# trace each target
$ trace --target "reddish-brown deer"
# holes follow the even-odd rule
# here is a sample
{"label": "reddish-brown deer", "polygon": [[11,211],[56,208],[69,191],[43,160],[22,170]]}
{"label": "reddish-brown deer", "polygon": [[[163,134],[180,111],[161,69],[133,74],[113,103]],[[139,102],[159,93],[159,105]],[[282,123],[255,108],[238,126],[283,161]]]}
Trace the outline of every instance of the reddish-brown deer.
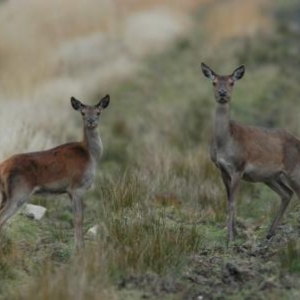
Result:
{"label": "reddish-brown deer", "polygon": [[228,235],[228,241],[232,241],[236,232],[235,221],[235,195],[241,179],[254,182],[262,182],[267,185],[281,197],[281,204],[279,210],[272,223],[267,234],[267,238],[271,238],[285,211],[291,199],[294,191],[300,198],[300,140],[291,134],[281,129],[271,129],[249,126],[245,126],[230,119],[230,103],[232,91],[235,82],[243,77],[245,70],[244,66],[237,67],[231,75],[221,76],[216,74],[213,70],[203,63],[201,66],[204,75],[212,81],[214,89],[214,93],[216,104],[210,153],[212,161],[219,169],[226,189],[228,201],[227,223]]}
{"label": "reddish-brown deer", "polygon": [[71,99],[71,103],[73,108],[81,113],[83,120],[83,141],[64,144],[49,150],[15,155],[4,161],[0,166],[0,185],[2,193],[2,199],[0,207],[0,231],[9,218],[13,216],[17,211],[29,198],[33,194],[61,194],[65,193],[69,195],[73,204],[76,249],[81,250],[84,245],[82,225],[83,221],[83,206],[82,199],[86,191],[92,184],[95,176],[97,164],[101,156],[103,147],[97,128],[98,123],[101,112],[109,105],[110,98],[107,94],[97,105],[93,106],[84,105],[73,97]]}

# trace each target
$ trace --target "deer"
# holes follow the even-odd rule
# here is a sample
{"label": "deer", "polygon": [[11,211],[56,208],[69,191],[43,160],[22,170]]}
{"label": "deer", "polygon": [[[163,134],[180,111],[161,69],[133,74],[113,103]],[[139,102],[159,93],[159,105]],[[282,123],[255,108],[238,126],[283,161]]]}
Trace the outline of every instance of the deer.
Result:
{"label": "deer", "polygon": [[73,142],[64,144],[48,150],[28,153],[19,154],[12,156],[0,164],[0,187],[2,196],[2,200],[0,206],[0,232],[2,231],[5,224],[32,195],[36,194],[45,195],[66,194],[70,197],[72,204],[74,217],[75,239],[75,246],[76,250],[81,251],[84,247],[83,231],[82,227],[83,223],[83,197],[94,181],[97,165],[102,155],[103,148],[98,129],[99,118],[103,110],[108,107],[110,100],[110,96],[106,95],[95,106],[85,105],[75,98],[71,96],[71,104],[73,109],[81,113],[83,121],[83,140],[79,142]]}
{"label": "deer", "polygon": [[212,82],[213,86],[215,102],[215,106],[212,135],[210,146],[210,157],[212,161],[220,171],[222,180],[225,186],[227,198],[227,243],[233,241],[237,233],[235,221],[235,196],[241,180],[264,183],[276,193],[281,199],[281,203],[278,211],[273,221],[270,226],[266,236],[268,241],[272,238],[294,193],[300,198],[300,140],[290,133],[283,129],[257,127],[253,126],[246,126],[230,119],[230,106],[232,91],[235,83],[243,77],[245,72],[245,66],[242,65],[235,69],[232,74],[223,76],[216,74],[207,64],[201,63],[202,73]]}

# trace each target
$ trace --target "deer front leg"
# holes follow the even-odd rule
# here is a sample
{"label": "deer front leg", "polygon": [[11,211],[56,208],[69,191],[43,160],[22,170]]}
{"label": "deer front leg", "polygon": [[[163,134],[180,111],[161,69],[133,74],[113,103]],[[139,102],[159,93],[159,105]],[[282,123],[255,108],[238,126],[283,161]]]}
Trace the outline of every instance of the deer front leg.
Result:
{"label": "deer front leg", "polygon": [[226,191],[227,200],[228,206],[227,219],[228,237],[229,240],[229,232],[232,231],[233,239],[233,237],[237,235],[236,225],[235,224],[235,219],[233,215],[233,218],[232,223],[229,227],[229,201],[231,193],[230,191],[231,183],[231,179],[229,175],[224,170],[222,171],[221,169],[221,174],[222,178]]}
{"label": "deer front leg", "polygon": [[75,245],[76,251],[82,251],[84,247],[83,230],[83,202],[82,200],[84,192],[80,191],[75,191],[71,194],[71,198],[73,206],[74,220],[75,240]]}
{"label": "deer front leg", "polygon": [[233,241],[235,236],[237,232],[236,230],[235,219],[235,195],[241,178],[241,174],[239,173],[235,173],[230,176],[225,170],[221,170],[221,173],[224,184],[226,189],[227,197],[227,203],[228,207],[227,216],[227,224],[228,238],[228,242],[229,242]]}

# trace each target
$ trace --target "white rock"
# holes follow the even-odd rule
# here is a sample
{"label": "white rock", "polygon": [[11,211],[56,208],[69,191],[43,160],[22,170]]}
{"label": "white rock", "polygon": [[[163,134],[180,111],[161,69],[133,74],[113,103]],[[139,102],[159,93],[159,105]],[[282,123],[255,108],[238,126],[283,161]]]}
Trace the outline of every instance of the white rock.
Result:
{"label": "white rock", "polygon": [[92,227],[87,231],[87,235],[92,238],[95,238],[97,235],[99,230],[99,226],[97,225],[96,225]]}
{"label": "white rock", "polygon": [[98,237],[102,240],[108,239],[109,237],[108,229],[107,229],[106,225],[102,222],[100,222],[100,223],[90,228],[87,232],[87,236],[91,239],[96,239]]}
{"label": "white rock", "polygon": [[36,220],[38,220],[42,219],[45,214],[47,210],[46,208],[38,205],[28,204],[25,206],[24,213],[27,217],[28,217],[32,218]]}

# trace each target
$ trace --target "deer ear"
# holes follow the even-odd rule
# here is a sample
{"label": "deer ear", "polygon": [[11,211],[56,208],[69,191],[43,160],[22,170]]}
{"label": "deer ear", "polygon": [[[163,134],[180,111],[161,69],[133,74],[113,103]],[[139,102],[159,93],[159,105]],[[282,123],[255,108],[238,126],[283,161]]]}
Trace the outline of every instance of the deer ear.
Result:
{"label": "deer ear", "polygon": [[245,71],[245,67],[246,66],[242,65],[241,66],[235,69],[231,76],[232,80],[235,81],[239,80],[240,79],[244,76]]}
{"label": "deer ear", "polygon": [[202,62],[201,64],[201,68],[204,75],[206,77],[212,81],[214,80],[215,76],[215,74],[213,70],[208,66]]}
{"label": "deer ear", "polygon": [[83,108],[84,106],[80,101],[73,97],[71,97],[71,104],[74,109],[75,110],[79,110]]}
{"label": "deer ear", "polygon": [[96,106],[96,107],[104,109],[107,108],[110,102],[110,97],[111,96],[107,95],[106,96],[102,98]]}

